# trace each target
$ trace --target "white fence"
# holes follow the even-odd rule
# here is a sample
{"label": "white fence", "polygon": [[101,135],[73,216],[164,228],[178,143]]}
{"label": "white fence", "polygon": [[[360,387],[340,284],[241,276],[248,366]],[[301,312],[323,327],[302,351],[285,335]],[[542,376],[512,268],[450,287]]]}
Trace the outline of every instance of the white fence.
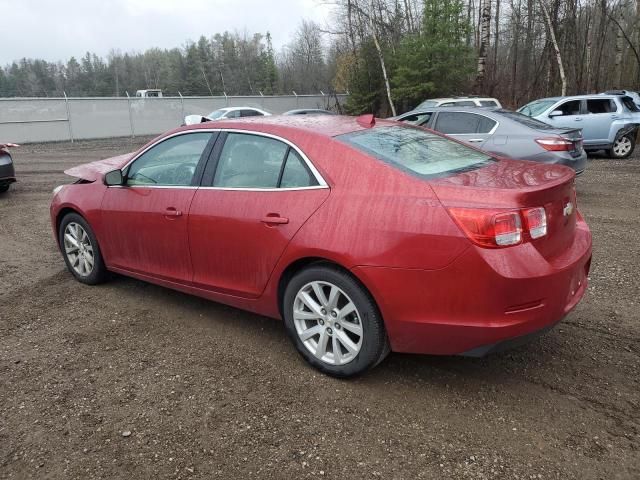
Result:
{"label": "white fence", "polygon": [[0,141],[22,143],[87,139],[158,134],[181,125],[185,115],[194,114],[206,115],[214,110],[229,106],[246,106],[262,108],[274,114],[300,108],[319,108],[337,110],[337,104],[344,104],[348,95],[321,95],[262,96],[185,97],[141,98],[130,97],[50,98],[0,98]]}

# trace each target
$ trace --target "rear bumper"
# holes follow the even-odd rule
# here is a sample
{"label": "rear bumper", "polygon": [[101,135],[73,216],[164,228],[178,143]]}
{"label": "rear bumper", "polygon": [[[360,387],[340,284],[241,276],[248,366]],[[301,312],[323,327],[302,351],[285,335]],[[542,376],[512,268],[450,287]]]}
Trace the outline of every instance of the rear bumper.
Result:
{"label": "rear bumper", "polygon": [[573,169],[577,175],[583,173],[587,165],[587,154],[584,148],[580,155],[574,157],[570,153],[564,152],[545,152],[533,157],[528,160],[544,163],[563,165]]}
{"label": "rear bumper", "polygon": [[585,223],[581,221],[577,225],[575,242],[568,251],[548,261],[529,243],[508,249],[488,250],[471,247],[452,264],[440,270],[400,269],[377,267],[357,267],[352,270],[371,290],[382,312],[392,349],[399,352],[429,354],[483,354],[498,348],[498,344],[550,328],[567,315],[580,301],[586,290],[591,258],[591,235]]}

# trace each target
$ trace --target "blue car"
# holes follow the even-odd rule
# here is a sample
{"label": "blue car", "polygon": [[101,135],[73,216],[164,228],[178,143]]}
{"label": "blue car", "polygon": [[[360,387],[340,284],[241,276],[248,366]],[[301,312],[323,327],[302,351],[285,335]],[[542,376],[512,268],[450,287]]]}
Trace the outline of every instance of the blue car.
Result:
{"label": "blue car", "polygon": [[594,94],[540,99],[529,103],[519,109],[519,112],[558,128],[578,128],[582,129],[585,151],[592,151],[604,150],[609,157],[621,159],[629,157],[634,151],[638,129],[640,125],[640,109],[628,95],[610,95]]}

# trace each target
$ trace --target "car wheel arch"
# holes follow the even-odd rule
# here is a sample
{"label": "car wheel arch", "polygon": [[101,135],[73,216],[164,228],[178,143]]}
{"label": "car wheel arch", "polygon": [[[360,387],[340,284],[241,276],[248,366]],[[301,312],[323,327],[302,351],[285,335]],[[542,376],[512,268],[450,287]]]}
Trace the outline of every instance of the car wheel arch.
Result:
{"label": "car wheel arch", "polygon": [[84,215],[77,209],[70,207],[64,207],[59,210],[56,216],[56,238],[57,240],[57,235],[59,231],[61,223],[66,216],[73,213],[78,215],[86,219]]}
{"label": "car wheel arch", "polygon": [[367,293],[380,313],[380,308],[371,290],[362,279],[357,276],[354,272],[333,260],[321,257],[302,257],[292,262],[283,270],[278,282],[277,291],[278,312],[283,319],[284,296],[287,286],[290,280],[299,272],[311,266],[326,266],[335,268],[349,275],[361,285]]}

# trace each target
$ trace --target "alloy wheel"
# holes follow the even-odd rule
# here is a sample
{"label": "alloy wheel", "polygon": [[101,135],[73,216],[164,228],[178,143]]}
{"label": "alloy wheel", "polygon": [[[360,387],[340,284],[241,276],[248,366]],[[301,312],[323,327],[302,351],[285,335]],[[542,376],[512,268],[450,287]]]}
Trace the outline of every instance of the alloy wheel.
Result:
{"label": "alloy wheel", "polygon": [[331,283],[323,281],[314,281],[303,286],[296,295],[293,306],[293,319],[297,335],[308,351],[321,361],[331,365],[343,365],[353,361],[361,350],[363,339],[363,328],[361,318],[356,305],[343,290]]}
{"label": "alloy wheel", "polygon": [[622,157],[628,154],[632,147],[632,143],[630,137],[624,136],[616,140],[614,144],[613,149],[614,154],[618,157]]}
{"label": "alloy wheel", "polygon": [[79,223],[71,222],[65,227],[64,234],[64,245],[65,253],[73,270],[79,275],[83,277],[89,276],[93,270],[95,261],[94,251],[89,236],[83,227]]}

